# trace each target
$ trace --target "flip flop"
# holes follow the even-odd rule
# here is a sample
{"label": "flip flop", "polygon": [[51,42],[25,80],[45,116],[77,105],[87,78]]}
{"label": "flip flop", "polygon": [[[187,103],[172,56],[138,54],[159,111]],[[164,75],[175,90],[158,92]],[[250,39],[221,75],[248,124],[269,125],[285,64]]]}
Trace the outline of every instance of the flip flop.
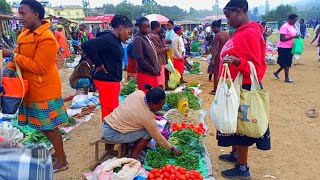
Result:
{"label": "flip flop", "polygon": [[65,164],[60,166],[61,167],[57,166],[59,167],[55,167],[57,163],[56,162],[53,166],[53,173],[55,173],[63,171],[68,169],[69,167],[68,163]]}
{"label": "flip flop", "polygon": [[209,94],[214,95],[216,94],[216,91],[212,90],[213,91],[209,92]]}
{"label": "flip flop", "polygon": [[283,82],[287,83],[294,83],[296,81],[290,80],[286,81]]}
{"label": "flip flop", "polygon": [[277,80],[281,79],[280,78],[278,74],[274,73],[273,74],[274,78]]}

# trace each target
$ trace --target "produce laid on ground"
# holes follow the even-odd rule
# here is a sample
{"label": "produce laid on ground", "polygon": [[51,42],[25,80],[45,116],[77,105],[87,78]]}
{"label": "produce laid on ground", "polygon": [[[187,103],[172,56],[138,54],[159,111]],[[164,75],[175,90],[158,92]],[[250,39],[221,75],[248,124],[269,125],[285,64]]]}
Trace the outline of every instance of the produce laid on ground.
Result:
{"label": "produce laid on ground", "polygon": [[160,169],[152,169],[148,175],[148,180],[155,180],[159,178],[162,179],[179,180],[183,180],[196,179],[203,180],[203,177],[200,172],[192,170],[188,171],[187,172],[186,168],[168,164],[166,165]]}
{"label": "produce laid on ground", "polygon": [[81,111],[81,113],[75,114],[73,117],[77,119],[81,119],[85,117],[86,115],[90,115],[92,112],[93,114],[96,109],[96,106],[94,105],[87,105],[87,106],[82,108]]}
{"label": "produce laid on ground", "polygon": [[78,124],[77,120],[75,120],[77,119],[73,117],[69,117],[68,120],[68,124],[65,126],[70,127],[72,127]]}
{"label": "produce laid on ground", "polygon": [[180,123],[182,124],[174,123],[172,125],[172,132],[173,132],[185,129],[190,129],[192,130],[197,134],[203,135],[206,131],[206,128],[205,130],[204,125],[201,121],[197,127],[194,123],[188,124],[184,122]]}
{"label": "produce laid on ground", "polygon": [[137,88],[137,82],[136,78],[134,78],[130,80],[128,84],[123,86],[120,93],[121,96],[126,96],[134,92]]}
{"label": "produce laid on ground", "polygon": [[199,83],[187,83],[186,86],[189,87],[197,87],[201,84]]}
{"label": "produce laid on ground", "polygon": [[148,151],[146,157],[145,166],[153,168],[161,168],[168,164],[173,164],[187,169],[188,170],[200,170],[200,158],[202,158],[205,151],[201,138],[201,135],[196,133],[191,129],[183,129],[175,132],[170,136],[169,141],[171,144],[179,148],[182,152],[182,154],[178,156],[174,156],[171,151],[163,148],[159,146],[156,146],[156,150],[152,151]]}
{"label": "produce laid on ground", "polygon": [[[25,135],[22,141],[22,143],[26,145],[31,144],[39,144],[43,143],[46,144],[47,147],[49,147],[51,146],[51,142],[49,140],[41,131],[37,130],[36,131],[32,131],[32,132],[25,133]],[[63,135],[61,136],[66,136],[67,134],[66,132],[60,129],[59,128],[59,132]]]}
{"label": "produce laid on ground", "polygon": [[194,110],[198,110],[201,109],[201,106],[199,102],[199,98],[193,94],[192,89],[190,88],[184,88],[186,89],[182,92],[176,93],[169,93],[167,97],[167,101],[169,106],[172,108],[177,108],[178,102],[182,97],[187,97],[188,99],[189,108]]}
{"label": "produce laid on ground", "polygon": [[193,68],[188,72],[191,74],[199,74],[201,72],[200,69],[201,67],[199,62],[194,62],[193,64]]}
{"label": "produce laid on ground", "polygon": [[189,123],[198,124],[200,121],[202,114],[202,112],[198,110],[194,110],[190,109],[188,111],[188,116],[183,115],[178,109],[171,109],[166,116],[167,119],[171,122],[175,122],[181,124],[182,122]]}

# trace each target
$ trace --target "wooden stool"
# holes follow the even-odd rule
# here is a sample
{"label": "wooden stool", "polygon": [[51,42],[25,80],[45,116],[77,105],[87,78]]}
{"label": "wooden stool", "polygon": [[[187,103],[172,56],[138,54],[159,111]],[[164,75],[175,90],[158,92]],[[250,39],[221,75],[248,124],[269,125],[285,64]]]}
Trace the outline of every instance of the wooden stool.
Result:
{"label": "wooden stool", "polygon": [[[93,171],[97,166],[109,158],[106,157],[109,155],[113,156],[117,156],[119,158],[125,157],[127,152],[128,152],[128,144],[123,144],[115,143],[107,141],[103,138],[101,138],[92,143],[90,143],[91,146],[95,145],[95,161],[90,167],[91,170]],[[99,144],[101,143],[105,145],[105,150],[102,155],[103,156],[99,156]],[[114,150],[114,146],[118,145],[117,150]]]}

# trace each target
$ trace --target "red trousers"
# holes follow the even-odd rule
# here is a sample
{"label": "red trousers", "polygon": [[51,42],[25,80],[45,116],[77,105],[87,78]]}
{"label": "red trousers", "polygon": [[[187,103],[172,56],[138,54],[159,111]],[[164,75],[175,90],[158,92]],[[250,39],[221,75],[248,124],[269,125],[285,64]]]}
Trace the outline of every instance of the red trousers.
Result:
{"label": "red trousers", "polygon": [[155,87],[159,86],[158,76],[155,76],[139,72],[137,72],[137,81],[138,89],[144,91],[146,93],[149,91],[143,87],[145,86],[143,85],[147,84],[152,85],[150,86]]}
{"label": "red trousers", "polygon": [[106,81],[94,80],[94,83],[99,93],[99,98],[101,107],[102,115],[102,120],[112,112],[119,104],[120,86],[120,82],[110,82]]}

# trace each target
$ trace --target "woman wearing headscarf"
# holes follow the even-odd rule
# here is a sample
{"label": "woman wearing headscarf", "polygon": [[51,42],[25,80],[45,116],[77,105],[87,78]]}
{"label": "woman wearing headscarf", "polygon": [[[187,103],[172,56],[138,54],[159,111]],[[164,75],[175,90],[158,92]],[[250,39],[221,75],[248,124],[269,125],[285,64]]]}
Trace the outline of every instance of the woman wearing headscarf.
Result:
{"label": "woman wearing headscarf", "polygon": [[[266,69],[266,62],[265,57],[266,49],[266,45],[262,35],[264,30],[262,26],[255,22],[250,22],[248,15],[248,2],[245,0],[230,0],[223,10],[228,20],[228,24],[232,27],[237,29],[236,30],[225,44],[221,51],[221,59],[224,62],[220,64],[220,75],[223,63],[228,63],[230,67],[231,78],[234,80],[239,72],[242,73],[243,77],[242,88],[248,90],[251,88],[250,69],[249,60],[254,64],[257,74],[258,80],[261,84],[265,75]],[[251,179],[248,163],[248,148],[254,144],[256,144],[257,148],[261,150],[271,150],[270,135],[269,127],[262,138],[253,138],[240,134],[223,134],[219,132],[217,134],[218,145],[224,147],[233,146],[233,151],[229,154],[220,156],[219,159],[230,162],[236,163],[235,167],[231,169],[222,171],[221,173],[223,177],[230,179]]]}
{"label": "woman wearing headscarf", "polygon": [[60,47],[59,48],[59,52],[61,53],[61,57],[64,59],[70,57],[71,53],[69,49],[69,47],[67,43],[67,39],[63,31],[63,26],[61,25],[57,25],[57,31],[55,32],[55,36],[58,43]]}
{"label": "woman wearing headscarf", "polygon": [[181,47],[182,46],[181,43],[182,43],[184,47],[184,45],[181,41],[180,38],[183,34],[181,27],[177,26],[174,27],[175,35],[172,41],[173,56],[172,54],[172,56],[174,67],[179,72],[181,76],[180,83],[188,83],[184,80],[183,76],[185,64],[185,60],[183,50]]}

